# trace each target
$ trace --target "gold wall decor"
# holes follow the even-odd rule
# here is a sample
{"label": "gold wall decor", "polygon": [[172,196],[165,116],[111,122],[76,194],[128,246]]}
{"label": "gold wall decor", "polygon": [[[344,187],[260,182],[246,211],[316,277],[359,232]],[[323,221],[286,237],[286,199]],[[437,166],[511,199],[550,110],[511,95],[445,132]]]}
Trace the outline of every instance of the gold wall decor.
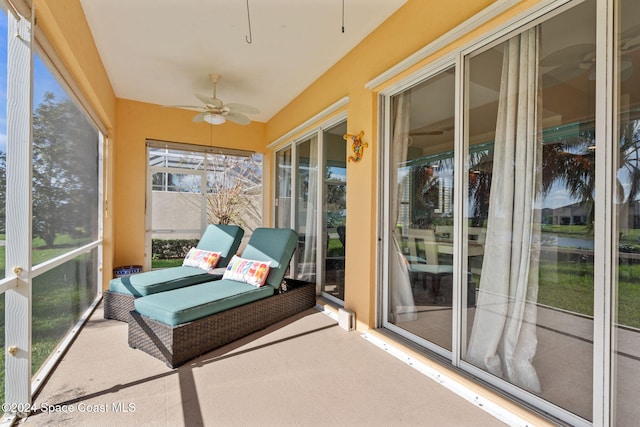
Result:
{"label": "gold wall decor", "polygon": [[361,131],[358,135],[350,134],[346,133],[343,137],[347,142],[350,138],[352,141],[352,149],[354,153],[354,156],[349,156],[348,159],[349,162],[357,162],[361,160],[363,155],[364,149],[368,147],[368,143],[362,141],[362,136],[364,135],[364,131]]}

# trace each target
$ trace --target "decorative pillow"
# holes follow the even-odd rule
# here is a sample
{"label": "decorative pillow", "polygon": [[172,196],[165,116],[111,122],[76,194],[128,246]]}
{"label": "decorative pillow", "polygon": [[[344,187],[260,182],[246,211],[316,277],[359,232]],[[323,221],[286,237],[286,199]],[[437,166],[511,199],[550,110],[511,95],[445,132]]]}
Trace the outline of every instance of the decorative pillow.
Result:
{"label": "decorative pillow", "polygon": [[183,262],[183,266],[187,266],[199,268],[205,270],[209,272],[215,268],[221,257],[221,252],[216,252],[208,251],[196,248],[191,248]]}
{"label": "decorative pillow", "polygon": [[223,279],[228,279],[247,283],[257,287],[262,287],[265,283],[270,269],[271,261],[267,262],[244,259],[235,255],[234,255],[230,261],[223,275]]}

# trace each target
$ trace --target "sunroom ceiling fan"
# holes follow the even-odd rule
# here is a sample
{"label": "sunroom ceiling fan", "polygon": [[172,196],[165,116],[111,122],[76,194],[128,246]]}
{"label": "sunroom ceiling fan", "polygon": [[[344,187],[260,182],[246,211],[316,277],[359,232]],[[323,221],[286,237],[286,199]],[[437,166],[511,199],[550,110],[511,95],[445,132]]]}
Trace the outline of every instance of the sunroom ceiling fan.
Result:
{"label": "sunroom ceiling fan", "polygon": [[247,125],[251,123],[251,119],[244,114],[258,114],[260,111],[255,107],[243,104],[233,103],[226,104],[216,96],[216,91],[217,83],[221,76],[212,72],[209,76],[213,84],[213,97],[209,97],[197,94],[194,95],[204,104],[199,106],[185,105],[172,106],[172,107],[198,109],[203,111],[193,117],[193,122],[206,122],[214,125],[223,124],[228,120],[235,123],[243,125]]}

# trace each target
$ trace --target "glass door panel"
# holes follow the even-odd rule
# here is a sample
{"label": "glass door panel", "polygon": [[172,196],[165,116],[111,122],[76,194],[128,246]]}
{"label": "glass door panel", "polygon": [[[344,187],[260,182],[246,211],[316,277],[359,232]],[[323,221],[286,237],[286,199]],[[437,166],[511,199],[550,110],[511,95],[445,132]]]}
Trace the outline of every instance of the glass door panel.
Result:
{"label": "glass door panel", "polygon": [[450,351],[452,347],[453,245],[453,186],[455,71],[449,69],[393,97],[391,124],[390,209],[389,228],[391,232],[389,271],[388,319],[394,325]]}
{"label": "glass door panel", "polygon": [[296,230],[299,235],[299,242],[296,254],[296,279],[316,283],[316,255],[318,228],[318,138],[315,136],[298,144],[296,148],[296,208]]}
{"label": "glass door panel", "polygon": [[640,81],[640,4],[635,0],[621,0],[616,3],[618,18],[616,65],[615,76],[618,88],[617,122],[617,152],[616,179],[619,190],[615,201],[617,233],[612,233],[614,240],[618,235],[618,269],[616,286],[613,291],[613,305],[614,321],[612,333],[613,337],[613,399],[612,411],[614,420],[612,424],[623,426],[635,425],[640,417],[640,408],[637,404],[637,399],[640,395],[640,385],[637,380],[640,372],[640,289],[637,285],[640,281]]}
{"label": "glass door panel", "polygon": [[[593,227],[595,167],[595,113],[593,67],[583,61],[585,55],[595,56],[595,0],[586,2],[467,60],[467,130],[469,151],[467,159],[468,191],[466,234],[469,271],[475,290],[467,294],[466,326],[464,360],[497,377],[543,398],[585,419],[592,418],[593,323],[594,290]],[[576,28],[574,22],[584,23]]]}
{"label": "glass door panel", "polygon": [[275,186],[276,190],[275,207],[275,224],[277,228],[291,228],[291,203],[292,167],[291,148],[287,148],[276,153],[276,182]]}
{"label": "glass door panel", "polygon": [[323,132],[324,173],[323,217],[322,230],[324,254],[324,275],[322,285],[322,293],[329,298],[335,298],[340,301],[344,301],[345,282],[344,281],[346,237],[346,149],[347,145],[343,137],[347,132],[346,121]]}

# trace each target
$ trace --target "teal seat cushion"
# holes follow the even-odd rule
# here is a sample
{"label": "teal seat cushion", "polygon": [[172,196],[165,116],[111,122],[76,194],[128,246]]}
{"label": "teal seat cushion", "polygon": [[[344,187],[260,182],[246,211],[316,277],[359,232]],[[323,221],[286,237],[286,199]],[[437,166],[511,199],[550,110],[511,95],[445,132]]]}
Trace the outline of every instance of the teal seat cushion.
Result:
{"label": "teal seat cushion", "polygon": [[135,300],[135,309],[140,314],[166,324],[174,326],[192,321],[226,310],[271,296],[276,291],[273,287],[266,285],[262,287],[257,287],[244,283],[224,279],[178,289],[172,291],[153,294]]}
{"label": "teal seat cushion", "polygon": [[232,257],[236,254],[245,232],[240,226],[217,224],[209,224],[198,243],[197,248],[221,253],[221,257],[212,274],[198,268],[182,266],[144,272],[111,280],[109,286],[110,291],[133,296],[137,298],[143,296],[209,281],[221,279],[225,268]]}
{"label": "teal seat cushion", "polygon": [[201,269],[193,267],[180,266],[159,270],[154,270],[138,274],[112,279],[109,284],[110,291],[139,297],[205,282],[220,279],[224,269],[216,269],[212,275]]}

